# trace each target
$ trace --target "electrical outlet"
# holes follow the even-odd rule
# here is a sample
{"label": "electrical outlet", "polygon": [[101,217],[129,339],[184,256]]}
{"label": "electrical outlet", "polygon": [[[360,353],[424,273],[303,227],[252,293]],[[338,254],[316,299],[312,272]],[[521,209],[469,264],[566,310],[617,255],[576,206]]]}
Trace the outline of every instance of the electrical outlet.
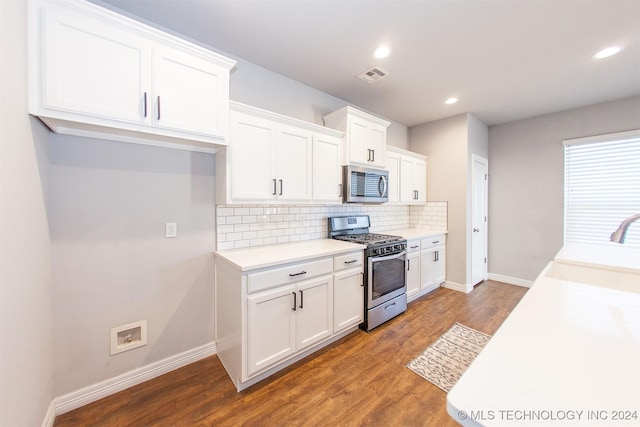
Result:
{"label": "electrical outlet", "polygon": [[173,238],[177,237],[177,223],[166,223],[165,233],[165,237],[168,238]]}

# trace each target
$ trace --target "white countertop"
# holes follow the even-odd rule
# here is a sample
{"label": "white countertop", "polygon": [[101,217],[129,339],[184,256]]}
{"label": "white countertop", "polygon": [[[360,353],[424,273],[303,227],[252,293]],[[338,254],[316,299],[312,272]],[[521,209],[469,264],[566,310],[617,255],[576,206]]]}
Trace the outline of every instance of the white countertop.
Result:
{"label": "white countertop", "polygon": [[553,261],[571,264],[588,266],[598,268],[628,271],[634,273],[640,272],[640,249],[627,246],[620,244],[612,243],[608,245],[570,244],[565,245],[558,253],[555,257]]}
{"label": "white countertop", "polygon": [[415,228],[411,228],[407,229],[403,229],[384,231],[379,233],[400,236],[408,240],[413,239],[426,238],[438,235],[447,234],[447,231],[439,231],[426,229]]}
{"label": "white countertop", "polygon": [[363,250],[366,246],[333,239],[316,239],[312,240],[285,244],[261,246],[252,248],[218,251],[215,252],[215,256],[223,258],[243,271],[252,270],[286,263],[302,261],[309,259],[340,254],[350,252],[356,250]]}
{"label": "white countertop", "polygon": [[[601,285],[591,285],[553,278],[541,274],[530,289],[469,368],[447,396],[447,410],[454,420],[466,426],[556,426],[633,426],[640,425],[640,292],[627,291]],[[558,253],[561,260],[578,252],[574,247]],[[635,410],[636,418],[617,420],[613,417],[632,415]]]}

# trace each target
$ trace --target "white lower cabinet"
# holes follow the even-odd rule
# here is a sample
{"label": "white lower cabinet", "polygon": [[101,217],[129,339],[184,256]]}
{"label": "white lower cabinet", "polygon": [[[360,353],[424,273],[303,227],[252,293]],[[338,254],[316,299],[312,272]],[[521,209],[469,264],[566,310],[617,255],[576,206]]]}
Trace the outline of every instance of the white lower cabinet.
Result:
{"label": "white lower cabinet", "polygon": [[272,265],[268,267],[244,270],[217,255],[215,265],[216,343],[218,356],[238,389],[241,390],[265,378],[297,360],[353,331],[363,320],[364,305],[363,282],[363,249],[310,259],[305,261]]}
{"label": "white lower cabinet", "polygon": [[420,292],[420,282],[421,278],[420,275],[421,263],[420,240],[416,239],[417,240],[407,240],[406,270],[407,298],[410,298]]}
{"label": "white lower cabinet", "polygon": [[248,320],[249,376],[275,364],[292,354],[320,341],[332,335],[332,291],[333,279],[331,275],[302,282],[295,286],[286,286],[248,296]]}
{"label": "white lower cabinet", "polygon": [[446,244],[444,234],[426,239],[422,239],[421,244],[421,289],[427,292],[436,288],[445,281],[446,269]]}

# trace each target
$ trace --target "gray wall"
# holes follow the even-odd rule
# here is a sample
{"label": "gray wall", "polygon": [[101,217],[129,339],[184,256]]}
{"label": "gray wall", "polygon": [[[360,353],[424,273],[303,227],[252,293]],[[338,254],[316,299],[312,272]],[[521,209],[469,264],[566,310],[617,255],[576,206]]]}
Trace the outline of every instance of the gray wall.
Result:
{"label": "gray wall", "polygon": [[38,122],[27,114],[26,1],[0,1],[0,125],[0,231],[0,426],[36,426],[41,425],[54,394],[52,343],[52,300],[51,255],[46,207],[48,163],[46,149],[47,133]]}
{"label": "gray wall", "polygon": [[[230,98],[236,101],[323,126],[323,116],[346,105],[358,106],[330,95],[246,61],[226,52],[219,52],[238,61],[237,67],[232,71],[230,83]],[[392,121],[387,131],[387,144],[408,150],[408,130],[406,126]]]}
{"label": "gray wall", "polygon": [[[50,215],[54,288],[54,353],[56,380],[56,395],[63,395],[122,373],[213,342],[213,252],[215,248],[214,155],[208,154],[50,134]],[[141,320],[148,320],[148,346],[110,356],[110,328]],[[165,238],[165,222],[177,222],[178,238]]]}
{"label": "gray wall", "polygon": [[489,127],[489,273],[528,281],[532,281],[563,245],[563,224],[564,154],[562,140],[630,130],[640,128],[640,96],[604,103],[495,126]]}
{"label": "gray wall", "polygon": [[447,238],[447,281],[462,285],[466,283],[466,218],[467,178],[468,135],[467,114],[462,114],[453,117],[409,128],[409,150],[428,156],[427,167],[427,201],[448,201]]}

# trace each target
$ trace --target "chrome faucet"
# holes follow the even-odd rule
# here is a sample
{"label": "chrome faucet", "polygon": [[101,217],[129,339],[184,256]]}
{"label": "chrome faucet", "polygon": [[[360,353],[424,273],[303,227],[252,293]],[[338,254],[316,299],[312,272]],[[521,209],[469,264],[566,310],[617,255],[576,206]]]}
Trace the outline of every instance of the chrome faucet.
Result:
{"label": "chrome faucet", "polygon": [[637,220],[640,219],[640,214],[636,214],[629,217],[622,221],[617,230],[612,233],[610,237],[610,241],[622,244],[624,242],[627,231],[630,225]]}

